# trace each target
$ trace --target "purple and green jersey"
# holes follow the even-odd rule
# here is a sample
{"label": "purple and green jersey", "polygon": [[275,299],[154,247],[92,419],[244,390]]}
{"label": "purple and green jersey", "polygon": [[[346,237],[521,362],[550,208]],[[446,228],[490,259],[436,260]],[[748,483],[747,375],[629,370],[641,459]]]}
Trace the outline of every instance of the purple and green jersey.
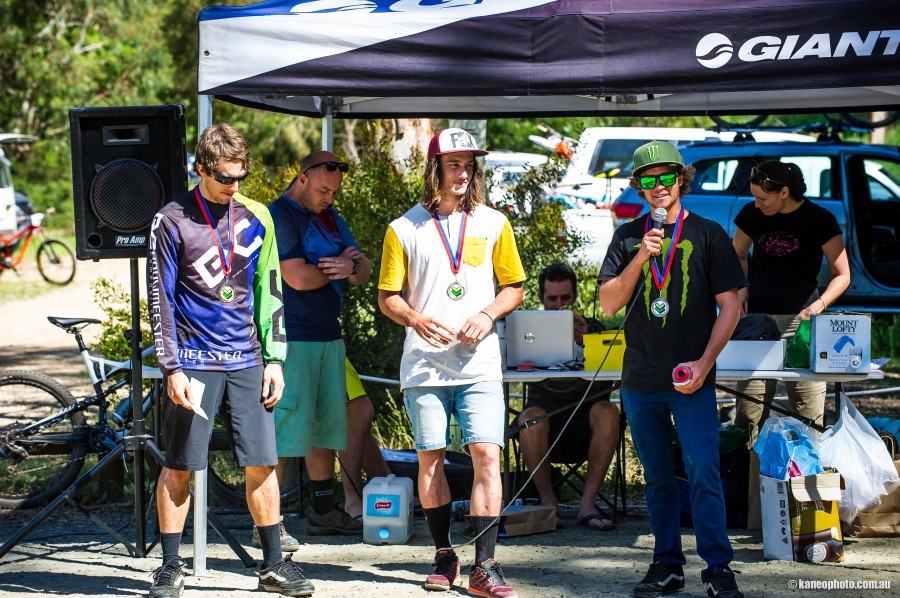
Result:
{"label": "purple and green jersey", "polygon": [[[286,354],[284,309],[278,253],[273,225],[269,210],[263,205],[236,193],[233,203],[233,252],[228,251],[231,246],[229,205],[206,202],[209,212],[209,222],[215,227],[220,245],[199,204],[194,190],[176,198],[155,215],[151,228],[148,262],[148,290],[150,318],[157,358],[161,370],[168,375],[183,369],[217,371],[239,370],[272,361],[284,361]],[[222,252],[227,266],[230,254],[231,267],[226,278],[222,265]]]}

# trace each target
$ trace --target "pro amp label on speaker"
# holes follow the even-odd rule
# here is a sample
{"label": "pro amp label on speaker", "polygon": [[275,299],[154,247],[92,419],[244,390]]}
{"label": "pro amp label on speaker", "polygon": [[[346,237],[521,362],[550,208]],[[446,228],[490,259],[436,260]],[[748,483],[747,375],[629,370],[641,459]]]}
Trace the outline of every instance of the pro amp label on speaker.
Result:
{"label": "pro amp label on speaker", "polygon": [[116,235],[115,242],[115,246],[123,248],[140,247],[146,246],[147,242],[147,235]]}

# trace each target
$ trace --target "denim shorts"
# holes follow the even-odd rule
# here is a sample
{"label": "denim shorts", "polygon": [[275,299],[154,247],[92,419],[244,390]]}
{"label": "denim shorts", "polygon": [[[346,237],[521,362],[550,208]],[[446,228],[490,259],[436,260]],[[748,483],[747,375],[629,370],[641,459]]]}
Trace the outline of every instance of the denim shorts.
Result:
{"label": "denim shorts", "polygon": [[416,451],[441,449],[449,445],[449,421],[451,412],[461,428],[463,445],[478,442],[494,443],[503,448],[506,423],[506,407],[501,381],[484,381],[471,384],[448,386],[427,386],[408,388],[404,391],[404,402],[412,424]]}

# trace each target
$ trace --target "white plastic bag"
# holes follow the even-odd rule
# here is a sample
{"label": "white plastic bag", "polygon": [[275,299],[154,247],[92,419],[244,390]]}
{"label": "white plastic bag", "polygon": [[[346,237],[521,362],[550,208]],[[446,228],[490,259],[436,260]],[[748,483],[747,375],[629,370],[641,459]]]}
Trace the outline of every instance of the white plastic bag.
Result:
{"label": "white plastic bag", "polygon": [[821,466],[836,468],[844,479],[846,488],[839,503],[839,515],[841,520],[850,523],[861,510],[880,504],[882,497],[900,486],[900,478],[882,440],[843,392],[841,396],[841,408],[835,425],[820,436],[818,450]]}

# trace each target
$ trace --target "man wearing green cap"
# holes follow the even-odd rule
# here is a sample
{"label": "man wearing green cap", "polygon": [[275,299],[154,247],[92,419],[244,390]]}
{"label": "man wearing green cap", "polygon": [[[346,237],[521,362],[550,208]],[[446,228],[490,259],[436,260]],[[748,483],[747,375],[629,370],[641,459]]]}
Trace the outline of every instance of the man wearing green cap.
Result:
{"label": "man wearing green cap", "polygon": [[638,218],[617,228],[599,274],[601,307],[610,317],[635,302],[624,324],[626,343],[622,376],[622,401],[631,426],[634,443],[644,469],[647,503],[655,540],[654,557],[647,574],[634,588],[634,596],[655,596],[681,590],[685,586],[683,566],[687,563],[681,546],[680,513],[670,507],[680,501],[673,472],[673,431],[677,431],[691,487],[691,500],[698,554],[708,564],[700,575],[710,597],[723,598],[743,597],[728,566],[734,556],[727,531],[718,455],[718,418],[714,386],[716,358],[730,337],[739,317],[738,289],[747,284],[732,244],[721,226],[681,207],[681,197],[687,193],[695,169],[686,167],[677,149],[669,143],[653,140],[634,151],[634,169],[630,183],[651,206],[647,218]]}

